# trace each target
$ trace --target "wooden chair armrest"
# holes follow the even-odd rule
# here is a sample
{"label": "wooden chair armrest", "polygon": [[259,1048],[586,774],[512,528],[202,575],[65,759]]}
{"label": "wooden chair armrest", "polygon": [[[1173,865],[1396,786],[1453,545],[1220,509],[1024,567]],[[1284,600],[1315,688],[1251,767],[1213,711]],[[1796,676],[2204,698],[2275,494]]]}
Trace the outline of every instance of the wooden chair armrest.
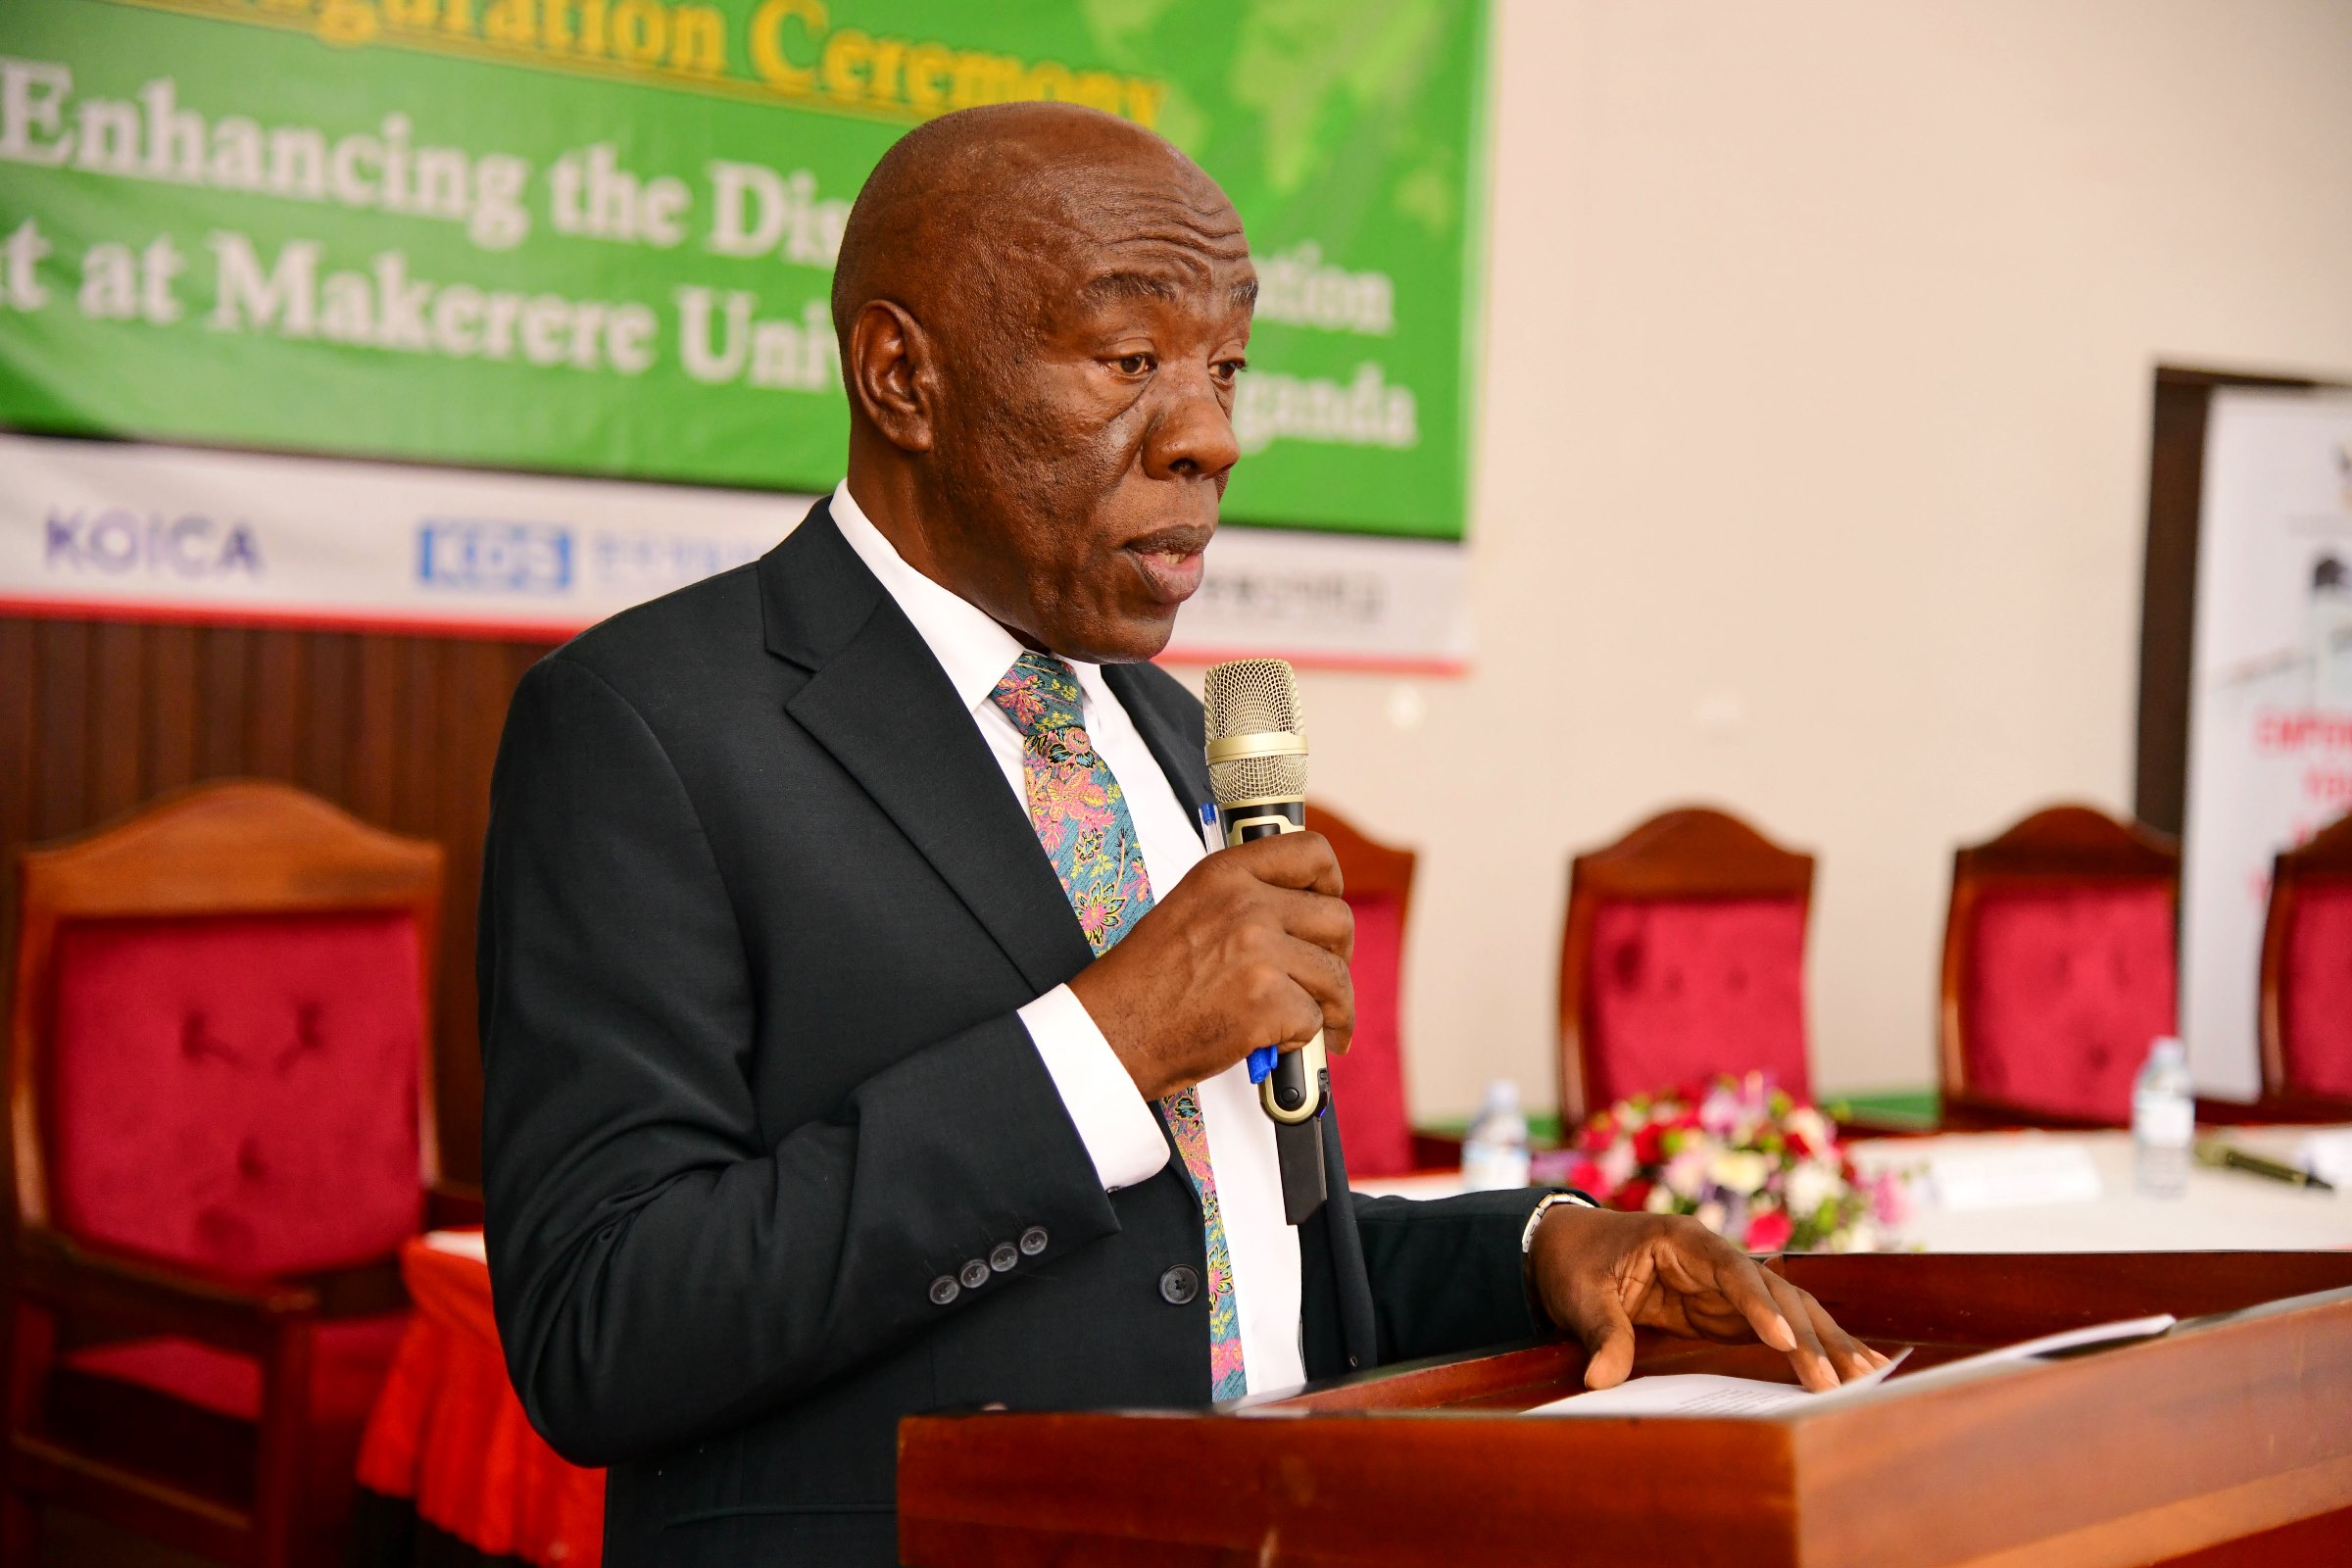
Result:
{"label": "wooden chair armrest", "polygon": [[1414,1170],[1447,1169],[1458,1168],[1462,1162],[1462,1140],[1457,1134],[1413,1129],[1410,1133],[1410,1159]]}
{"label": "wooden chair armrest", "polygon": [[15,1286],[24,1297],[47,1305],[87,1312],[259,1354],[265,1351],[283,1324],[317,1314],[321,1301],[317,1290],[301,1283],[237,1281],[204,1274],[168,1262],[94,1250],[44,1228],[28,1226],[20,1230]]}
{"label": "wooden chair armrest", "polygon": [[2119,1124],[2102,1120],[2011,1105],[1998,1101],[1945,1091],[1940,1098],[1941,1131],[1964,1131],[2033,1129],[2068,1131],[2113,1131]]}
{"label": "wooden chair armrest", "polygon": [[468,1228],[483,1224],[484,1200],[479,1186],[444,1180],[435,1182],[427,1191],[426,1223],[432,1229]]}
{"label": "wooden chair armrest", "polygon": [[313,1292],[318,1300],[317,1314],[322,1321],[400,1311],[411,1305],[397,1258],[388,1258],[295,1278],[288,1283]]}
{"label": "wooden chair armrest", "polygon": [[1940,1121],[1929,1122],[1897,1115],[1886,1115],[1848,1106],[1835,1107],[1831,1117],[1836,1134],[1841,1142],[1857,1139],[1911,1138],[1934,1136],[1946,1130]]}
{"label": "wooden chair armrest", "polygon": [[2318,1097],[2292,1092],[2266,1092],[2259,1100],[2248,1103],[2201,1097],[2196,1098],[2196,1119],[2200,1125],[2236,1126],[2269,1124],[2291,1125],[2319,1125],[2352,1123],[2352,1102]]}

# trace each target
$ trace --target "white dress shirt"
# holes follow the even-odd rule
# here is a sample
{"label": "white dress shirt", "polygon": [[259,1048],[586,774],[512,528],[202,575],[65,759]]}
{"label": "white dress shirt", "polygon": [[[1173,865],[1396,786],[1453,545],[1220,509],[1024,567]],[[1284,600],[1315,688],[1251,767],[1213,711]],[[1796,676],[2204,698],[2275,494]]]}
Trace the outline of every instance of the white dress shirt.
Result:
{"label": "white dress shirt", "polygon": [[[1299,1342],[1300,1264],[1297,1230],[1284,1221],[1275,1138],[1243,1063],[1200,1083],[1199,1098],[1229,1250],[1249,1390],[1291,1387],[1305,1380]],[[982,611],[908,565],[859,508],[844,480],[831,496],[831,514],[842,535],[909,619],[943,668],[1027,814],[1020,732],[990,695],[1024,651],[1015,639]],[[1066,985],[1038,997],[1019,1011],[1107,1193],[1135,1185],[1157,1173],[1171,1156],[1159,1123],[1088,1011]],[[1097,752],[1123,789],[1155,897],[1165,896],[1206,853],[1202,835],[1096,664],[1069,660],[1081,690],[1085,726]]]}

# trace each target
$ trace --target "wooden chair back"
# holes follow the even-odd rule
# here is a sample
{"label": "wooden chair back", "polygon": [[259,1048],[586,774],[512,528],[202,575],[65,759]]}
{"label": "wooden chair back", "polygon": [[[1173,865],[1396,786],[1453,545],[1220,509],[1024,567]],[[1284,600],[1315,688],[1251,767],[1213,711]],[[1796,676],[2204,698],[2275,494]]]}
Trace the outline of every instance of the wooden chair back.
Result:
{"label": "wooden chair back", "polygon": [[1401,993],[1405,936],[1417,858],[1413,851],[1379,843],[1335,812],[1310,803],[1306,808],[1306,826],[1328,838],[1342,868],[1347,899],[1357,917],[1354,973],[1358,1026],[1349,1053],[1331,1058],[1334,1106],[1350,1170],[1361,1176],[1400,1174],[1415,1167],[1416,1158],[1404,1092]]}
{"label": "wooden chair back", "polygon": [[1810,1093],[1803,1052],[1802,947],[1816,863],[1814,856],[1779,845],[1734,814],[1696,807],[1668,810],[1642,823],[1609,846],[1578,855],[1572,865],[1558,987],[1557,1065],[1562,1128],[1570,1128],[1622,1094],[1669,1085],[1622,1082],[1612,1068],[1612,1052],[1623,1053],[1627,1043],[1611,1039],[1598,955],[1617,919],[1657,912],[1691,927],[1737,925],[1771,947],[1773,975],[1747,975],[1736,971],[1710,977],[1742,989],[1754,980],[1756,1000],[1772,1011],[1777,1061],[1746,1059],[1741,1040],[1727,1040],[1721,1060],[1689,1063],[1693,1073],[1774,1066],[1781,1086],[1800,1095]]}
{"label": "wooden chair back", "polygon": [[2346,814],[2301,845],[2275,858],[2259,972],[2259,1033],[2265,1097],[2313,1097],[2352,1102],[2352,814]]}
{"label": "wooden chair back", "polygon": [[2174,1032],[2177,1016],[2175,953],[2180,858],[2176,841],[2139,823],[2115,818],[2087,806],[2068,804],[2036,810],[1989,841],[1955,851],[1939,990],[1939,1070],[1947,1116],[1993,1111],[1999,1120],[2093,1126],[2128,1120],[2129,1086],[2154,1035]]}
{"label": "wooden chair back", "polygon": [[[19,866],[20,919],[10,1020],[9,1096],[17,1206],[21,1222],[45,1228],[53,1221],[44,1075],[49,1069],[47,1035],[55,1012],[54,970],[61,930],[84,921],[370,911],[400,912],[415,923],[421,1027],[429,1028],[443,857],[440,846],[381,831],[294,787],[256,779],[205,783],[165,798],[125,819],[64,844],[23,852]],[[416,1102],[421,1191],[440,1178],[428,1040],[419,1051]]]}

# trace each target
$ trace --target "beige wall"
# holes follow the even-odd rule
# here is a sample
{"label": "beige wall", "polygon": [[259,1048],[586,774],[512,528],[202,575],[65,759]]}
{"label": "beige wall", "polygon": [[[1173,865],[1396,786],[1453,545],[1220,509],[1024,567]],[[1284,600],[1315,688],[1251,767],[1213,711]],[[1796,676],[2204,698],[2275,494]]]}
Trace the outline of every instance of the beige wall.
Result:
{"label": "beige wall", "polygon": [[1406,977],[1410,1102],[1422,1117],[1465,1112],[1488,1075],[1509,1075],[1550,1104],[1553,989],[1568,856],[1672,802],[1722,801],[1822,858],[1809,958],[1815,1074],[1824,1090],[1928,1083],[1934,1075],[1932,997],[1951,848],[2057,796],[2129,808],[2150,374],[2157,362],[2352,373],[2352,3],[2325,0],[1828,0],[1764,7],[1626,0],[1499,0],[1490,286],[1474,523],[1476,671],[1451,681],[1315,674],[1305,681],[1318,796],[1423,856]]}

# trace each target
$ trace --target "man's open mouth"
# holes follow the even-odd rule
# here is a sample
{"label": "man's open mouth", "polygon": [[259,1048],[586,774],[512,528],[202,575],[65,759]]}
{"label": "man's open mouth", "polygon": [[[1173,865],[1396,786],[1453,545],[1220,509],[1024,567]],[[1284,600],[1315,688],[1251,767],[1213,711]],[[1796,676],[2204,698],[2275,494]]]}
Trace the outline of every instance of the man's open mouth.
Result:
{"label": "man's open mouth", "polygon": [[1209,526],[1180,526],[1160,530],[1128,542],[1123,549],[1135,561],[1152,597],[1172,607],[1190,598],[1200,586],[1203,571],[1205,548],[1215,529]]}

